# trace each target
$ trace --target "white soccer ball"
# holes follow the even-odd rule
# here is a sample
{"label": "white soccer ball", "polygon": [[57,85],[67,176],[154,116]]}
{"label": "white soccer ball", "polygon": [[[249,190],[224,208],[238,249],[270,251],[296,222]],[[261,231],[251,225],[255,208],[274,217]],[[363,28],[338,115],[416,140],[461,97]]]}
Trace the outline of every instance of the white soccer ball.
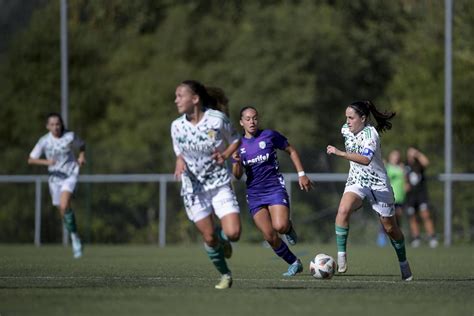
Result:
{"label": "white soccer ball", "polygon": [[310,272],[312,276],[318,279],[328,279],[332,278],[335,273],[337,265],[333,257],[326,254],[317,254],[313,260],[311,260],[309,268]]}

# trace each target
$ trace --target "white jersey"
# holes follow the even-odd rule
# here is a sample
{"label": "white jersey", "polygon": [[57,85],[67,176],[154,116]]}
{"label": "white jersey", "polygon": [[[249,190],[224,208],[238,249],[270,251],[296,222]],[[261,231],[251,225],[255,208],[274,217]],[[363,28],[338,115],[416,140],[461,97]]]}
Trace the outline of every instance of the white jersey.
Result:
{"label": "white jersey", "polygon": [[187,168],[182,177],[182,195],[204,192],[217,188],[230,182],[230,174],[225,165],[218,165],[211,155],[216,151],[222,152],[226,149],[227,145],[237,142],[240,138],[225,114],[219,111],[210,109],[206,109],[201,120],[195,125],[188,121],[185,114],[172,122],[171,129],[171,133],[174,149],[176,156],[181,155],[185,162]]}
{"label": "white jersey", "polygon": [[375,190],[381,190],[387,188],[391,188],[387,174],[382,160],[380,140],[378,132],[373,126],[369,125],[365,126],[360,132],[355,135],[351,132],[346,124],[344,124],[341,131],[345,141],[346,153],[354,153],[368,157],[370,160],[370,164],[366,166],[352,161],[350,161],[350,168],[346,186],[348,186],[356,184],[362,187],[368,187]]}
{"label": "white jersey", "polygon": [[30,158],[39,159],[43,153],[47,160],[55,160],[55,164],[48,166],[48,170],[50,177],[50,181],[60,181],[71,176],[77,176],[79,172],[79,166],[74,156],[73,149],[82,147],[85,143],[76,136],[74,132],[69,131],[65,131],[61,137],[57,138],[50,133],[47,134],[41,137],[30,154]]}

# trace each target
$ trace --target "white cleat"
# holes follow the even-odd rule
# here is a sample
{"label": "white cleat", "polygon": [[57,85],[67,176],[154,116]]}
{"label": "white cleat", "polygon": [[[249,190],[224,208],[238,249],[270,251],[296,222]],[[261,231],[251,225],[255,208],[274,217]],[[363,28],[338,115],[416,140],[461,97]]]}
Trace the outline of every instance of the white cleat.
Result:
{"label": "white cleat", "polygon": [[74,233],[72,233],[71,236],[72,245],[73,255],[74,258],[77,259],[82,257],[82,245],[79,237]]}
{"label": "white cleat", "polygon": [[345,252],[338,252],[338,256],[337,260],[338,270],[339,273],[345,273],[347,270],[347,256]]}
{"label": "white cleat", "polygon": [[232,276],[229,274],[223,274],[218,284],[216,285],[215,286],[216,289],[227,289],[231,288],[232,284]]}

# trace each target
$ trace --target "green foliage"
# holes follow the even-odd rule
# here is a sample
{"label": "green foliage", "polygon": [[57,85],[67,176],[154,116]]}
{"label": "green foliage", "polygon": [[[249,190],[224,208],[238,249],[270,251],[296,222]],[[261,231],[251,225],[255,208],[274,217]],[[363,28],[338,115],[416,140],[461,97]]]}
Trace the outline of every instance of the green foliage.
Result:
{"label": "green foliage", "polygon": [[[208,85],[224,88],[231,102],[231,118],[237,126],[239,108],[253,104],[260,110],[263,127],[276,129],[283,133],[301,154],[307,172],[347,172],[347,161],[326,157],[325,148],[328,143],[343,147],[340,132],[346,104],[356,99],[371,99],[382,109],[397,110],[394,128],[383,137],[384,150],[414,144],[429,154],[432,159],[431,175],[443,171],[442,144],[444,129],[444,64],[443,3],[437,2],[356,0],[352,1],[239,1],[185,1],[69,0],[69,126],[87,141],[88,164],[81,173],[170,173],[174,165],[169,129],[177,114],[173,103],[175,86],[184,79],[196,78]],[[26,166],[26,159],[35,142],[44,132],[45,113],[60,110],[59,1],[44,1],[34,12],[29,24],[12,37],[0,60],[0,115],[5,118],[0,126],[1,174],[44,173],[44,168]],[[79,198],[79,208],[88,208],[92,214],[85,224],[90,228],[90,240],[112,242],[146,240],[150,231],[156,232],[148,211],[157,207],[156,188],[144,184],[95,188]],[[472,83],[474,13],[469,1],[461,0],[455,3],[453,64],[454,76],[454,132],[455,170],[460,172],[474,171],[472,124]],[[329,211],[335,212],[337,187],[328,185],[330,195],[314,193],[310,198],[296,196],[294,207],[300,210],[303,236],[313,236],[312,230],[331,232],[333,223]],[[169,190],[169,239],[174,242],[196,240],[195,232],[185,218],[177,188]],[[20,237],[4,227],[15,223],[32,222],[32,212],[21,205],[21,198],[17,195],[1,208],[0,227],[7,240],[30,240],[31,230]],[[284,153],[281,157],[282,172],[294,172],[291,162]],[[16,195],[16,188],[8,188],[2,193],[7,197]],[[468,199],[457,201],[464,210]],[[44,231],[46,239],[53,240],[57,238]],[[15,220],[10,212],[21,212]],[[257,240],[256,234],[248,237]],[[88,204],[80,201],[87,198]]]}

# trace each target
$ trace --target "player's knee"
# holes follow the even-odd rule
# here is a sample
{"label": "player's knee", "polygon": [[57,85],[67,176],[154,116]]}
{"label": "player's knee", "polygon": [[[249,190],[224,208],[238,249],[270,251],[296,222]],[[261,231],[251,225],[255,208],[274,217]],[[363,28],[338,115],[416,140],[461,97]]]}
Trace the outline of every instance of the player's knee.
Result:
{"label": "player's knee", "polygon": [[214,246],[218,244],[218,240],[216,235],[212,232],[207,232],[209,233],[203,233],[202,236],[205,243],[210,246]]}
{"label": "player's knee", "polygon": [[66,212],[68,208],[67,204],[61,204],[57,206],[59,211],[60,211],[61,214],[63,217]]}
{"label": "player's knee", "polygon": [[240,239],[241,229],[242,228],[238,227],[233,229],[232,228],[229,232],[225,232],[226,235],[230,241],[235,242],[239,240]]}
{"label": "player's knee", "polygon": [[389,224],[385,224],[387,225],[384,225],[384,228],[387,234],[389,234],[389,235],[394,233],[395,229],[394,225]]}
{"label": "player's knee", "polygon": [[431,219],[429,211],[425,210],[425,211],[420,212],[420,217],[424,220],[429,220]]}
{"label": "player's knee", "polygon": [[289,223],[286,223],[282,222],[280,223],[274,223],[273,226],[274,230],[281,234],[283,234],[287,233],[290,227],[289,228]]}
{"label": "player's knee", "polygon": [[337,217],[344,219],[348,219],[350,215],[350,208],[343,206],[341,206],[338,208]]}

